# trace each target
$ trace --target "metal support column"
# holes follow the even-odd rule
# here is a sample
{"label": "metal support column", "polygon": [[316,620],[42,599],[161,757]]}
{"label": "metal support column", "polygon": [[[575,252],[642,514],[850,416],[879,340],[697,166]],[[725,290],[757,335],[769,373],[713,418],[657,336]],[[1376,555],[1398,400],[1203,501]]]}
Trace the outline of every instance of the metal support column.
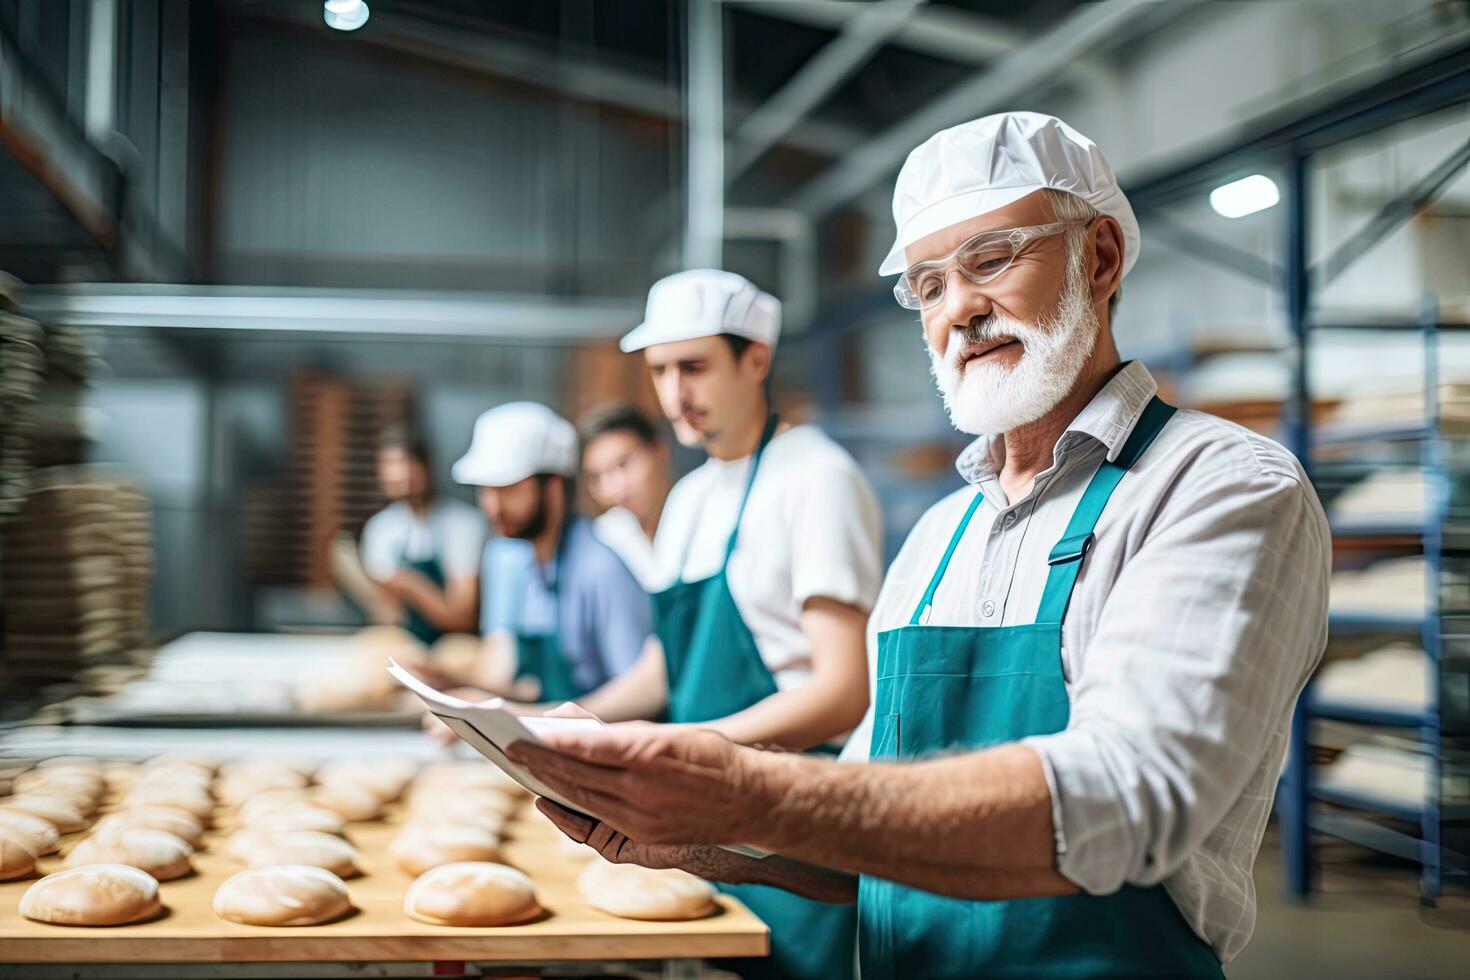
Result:
{"label": "metal support column", "polygon": [[[1309,223],[1308,208],[1308,155],[1295,152],[1286,167],[1284,192],[1285,214],[1285,264],[1284,287],[1288,324],[1295,348],[1293,396],[1287,406],[1286,430],[1288,447],[1295,453],[1310,476],[1311,397],[1308,385],[1309,337],[1308,310],[1310,291],[1308,264]],[[1288,893],[1300,899],[1308,896],[1314,879],[1310,824],[1310,760],[1309,690],[1303,692],[1293,715],[1285,776],[1279,795],[1282,839]]]}
{"label": "metal support column", "polygon": [[722,263],[725,152],[724,111],[723,10],[718,0],[690,0],[687,9],[686,76],[687,171],[686,175],[687,197],[686,230],[683,253],[685,268],[705,267],[718,268]]}

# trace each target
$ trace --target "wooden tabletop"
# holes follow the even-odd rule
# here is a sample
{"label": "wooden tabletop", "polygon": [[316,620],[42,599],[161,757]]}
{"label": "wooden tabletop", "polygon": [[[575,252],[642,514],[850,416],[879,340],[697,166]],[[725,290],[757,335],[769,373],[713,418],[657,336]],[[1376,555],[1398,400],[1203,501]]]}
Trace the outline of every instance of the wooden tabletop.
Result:
{"label": "wooden tabletop", "polygon": [[[617,918],[590,908],[579,897],[574,882],[584,862],[558,845],[556,830],[536,815],[523,812],[508,826],[504,861],[530,874],[546,914],[532,923],[496,928],[460,928],[422,924],[404,915],[401,902],[411,879],[386,857],[387,846],[397,829],[396,813],[386,821],[350,825],[348,835],[360,850],[358,863],[365,875],[347,881],[355,911],[340,921],[316,927],[268,928],[237,924],[215,917],[211,903],[218,884],[242,867],[221,853],[220,845],[231,828],[226,824],[210,834],[194,857],[195,875],[159,886],[166,913],[155,921],[119,927],[95,928],[57,926],[24,920],[16,910],[20,897],[35,879],[0,883],[0,962],[123,963],[348,961],[361,962],[438,961],[442,960],[535,962],[763,956],[768,952],[768,929],[737,900],[721,895],[719,914],[691,922],[644,922]],[[42,860],[39,874],[60,869],[58,855]]]}

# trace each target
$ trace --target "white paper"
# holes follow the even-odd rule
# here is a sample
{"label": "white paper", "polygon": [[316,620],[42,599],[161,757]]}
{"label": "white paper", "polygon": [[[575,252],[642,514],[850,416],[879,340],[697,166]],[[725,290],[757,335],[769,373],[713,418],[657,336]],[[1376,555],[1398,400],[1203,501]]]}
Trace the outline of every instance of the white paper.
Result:
{"label": "white paper", "polygon": [[[503,699],[494,698],[481,702],[469,702],[435,690],[390,659],[387,669],[394,678],[420,698],[431,712],[453,730],[458,737],[535,795],[545,797],[574,812],[586,813],[535,778],[529,770],[509,759],[504,750],[518,740],[544,746],[537,733],[602,727],[597,719],[548,718],[543,716],[518,716],[505,709]],[[769,852],[741,845],[730,845],[723,848],[738,854],[760,858],[768,856]],[[594,813],[585,815],[598,819]]]}

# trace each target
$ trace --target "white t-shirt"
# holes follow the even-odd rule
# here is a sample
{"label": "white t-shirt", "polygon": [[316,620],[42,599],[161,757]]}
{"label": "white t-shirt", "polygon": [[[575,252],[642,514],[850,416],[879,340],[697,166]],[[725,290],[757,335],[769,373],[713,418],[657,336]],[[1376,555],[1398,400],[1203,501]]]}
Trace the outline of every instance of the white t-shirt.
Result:
{"label": "white t-shirt", "polygon": [[[768,668],[782,691],[799,686],[810,678],[810,645],[799,624],[804,601],[819,596],[870,610],[882,581],[881,513],[875,495],[853,458],[815,426],[801,425],[776,434],[766,449],[741,523],[739,539],[727,573],[731,592]],[[718,573],[748,476],[751,457],[733,461],[710,459],[674,485],[662,514],[654,545],[661,589],[678,580],[695,581]]]}
{"label": "white t-shirt", "polygon": [[655,558],[653,542],[648,538],[636,516],[630,510],[614,506],[592,521],[592,528],[596,537],[613,550],[646,591],[656,591],[660,583]]}
{"label": "white t-shirt", "polygon": [[476,508],[452,498],[437,497],[421,519],[405,502],[393,502],[369,519],[362,532],[360,548],[363,567],[371,578],[386,579],[406,562],[436,557],[447,580],[478,574],[481,553],[488,533],[486,520]]}

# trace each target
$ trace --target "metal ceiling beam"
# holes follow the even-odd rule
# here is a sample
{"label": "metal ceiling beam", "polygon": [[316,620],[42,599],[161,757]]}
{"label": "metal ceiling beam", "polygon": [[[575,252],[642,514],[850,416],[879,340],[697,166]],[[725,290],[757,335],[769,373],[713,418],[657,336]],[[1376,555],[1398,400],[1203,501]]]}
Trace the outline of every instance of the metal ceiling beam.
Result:
{"label": "metal ceiling beam", "polygon": [[725,174],[727,184],[734,181],[819,105],[910,20],[925,0],[883,0],[865,6],[841,22],[838,35],[809,60],[772,96],[741,123],[733,136],[734,149]]}
{"label": "metal ceiling beam", "polygon": [[551,300],[539,296],[486,293],[449,293],[397,290],[112,284],[24,287],[18,295],[20,310],[44,323],[95,327],[210,331],[241,335],[334,336],[344,340],[409,340],[454,339],[506,343],[560,344],[618,337],[640,318],[639,304],[614,299]]}
{"label": "metal ceiling beam", "polygon": [[[373,45],[480,74],[503,78],[557,93],[570,99],[601,104],[681,122],[685,108],[681,89],[649,75],[588,60],[561,57],[537,47],[445,27],[420,19],[374,10],[368,29],[348,34],[333,32],[332,42]],[[828,158],[842,157],[862,142],[863,135],[850,127],[812,120],[806,127],[787,133],[782,143]],[[321,28],[319,5],[301,4],[283,7],[271,1],[242,6],[241,13],[266,22],[288,23],[317,31]],[[729,99],[726,113],[738,119],[755,111],[754,106]]]}
{"label": "metal ceiling beam", "polygon": [[[932,6],[919,11],[893,33],[888,42],[898,47],[962,64],[984,67],[1002,58],[1029,39],[1027,34],[999,20],[956,8]],[[730,5],[747,12],[785,21],[832,30],[840,30],[870,4],[848,0],[726,0]],[[1065,69],[1080,80],[1095,84],[1109,82],[1114,74],[1105,64],[1081,58]]]}
{"label": "metal ceiling beam", "polygon": [[817,218],[846,203],[898,168],[912,148],[946,126],[1006,108],[1023,96],[1031,97],[1057,79],[1063,69],[1103,42],[1113,45],[1122,44],[1144,27],[1157,25],[1161,12],[1175,13],[1194,5],[1199,0],[1182,0],[1166,5],[1146,0],[1111,0],[1081,6],[1054,27],[1010,51],[989,70],[979,73],[875,137],[797,191],[786,204]]}

